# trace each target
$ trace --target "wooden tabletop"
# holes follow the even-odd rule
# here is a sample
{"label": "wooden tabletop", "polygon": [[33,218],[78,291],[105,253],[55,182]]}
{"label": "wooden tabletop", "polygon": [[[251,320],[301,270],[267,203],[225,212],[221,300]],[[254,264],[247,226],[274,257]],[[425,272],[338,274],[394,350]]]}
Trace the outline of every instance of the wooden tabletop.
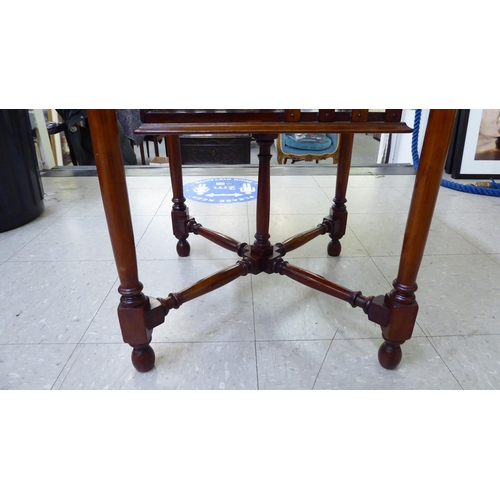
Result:
{"label": "wooden tabletop", "polygon": [[276,109],[274,110],[141,110],[141,119],[142,123],[134,133],[141,134],[154,135],[217,134],[265,134],[298,133],[409,133],[413,130],[405,123],[401,121],[402,110],[384,110],[380,111],[360,110],[288,110]]}

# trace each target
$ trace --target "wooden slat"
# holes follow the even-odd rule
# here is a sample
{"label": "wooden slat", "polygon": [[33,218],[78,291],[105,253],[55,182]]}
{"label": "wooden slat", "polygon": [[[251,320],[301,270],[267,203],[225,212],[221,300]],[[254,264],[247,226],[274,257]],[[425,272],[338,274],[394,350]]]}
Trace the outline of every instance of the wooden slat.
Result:
{"label": "wooden slat", "polygon": [[352,113],[351,118],[353,122],[364,122],[368,121],[369,111],[368,109],[359,109],[357,110],[352,110]]}
{"label": "wooden slat", "polygon": [[[144,123],[191,123],[210,122],[215,123],[242,122],[246,121],[253,122],[257,121],[262,122],[283,122],[285,119],[285,111],[280,109],[260,110],[253,110],[141,110],[141,121]],[[298,115],[300,118],[300,109]]]}
{"label": "wooden slat", "polygon": [[335,110],[336,109],[322,109],[320,110],[319,111],[319,115],[318,120],[321,122],[330,122],[334,120]]}
{"label": "wooden slat", "polygon": [[387,109],[385,115],[385,121],[390,122],[396,122],[401,120],[402,114],[402,109]]}
{"label": "wooden slat", "polygon": [[253,110],[141,110],[141,122],[146,123],[217,123],[240,122],[269,122],[273,123],[292,122],[328,122],[335,121],[346,122],[353,121],[357,122],[361,121],[380,122],[388,121],[392,122],[401,120],[402,110],[382,110],[378,111],[360,110],[345,110],[323,109],[314,111],[288,110],[277,109],[261,110]]}
{"label": "wooden slat", "polygon": [[288,122],[299,122],[301,118],[301,113],[300,109],[289,109],[285,110],[285,121]]}

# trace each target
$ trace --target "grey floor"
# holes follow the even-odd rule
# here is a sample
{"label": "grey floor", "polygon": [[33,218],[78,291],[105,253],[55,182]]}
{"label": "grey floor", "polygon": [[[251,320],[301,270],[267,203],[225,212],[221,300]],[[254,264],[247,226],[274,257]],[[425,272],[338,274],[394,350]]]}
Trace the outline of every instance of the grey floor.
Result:
{"label": "grey floor", "polygon": [[[379,326],[369,322],[362,311],[278,275],[247,276],[171,312],[152,336],[157,359],[155,369],[143,375],[135,371],[130,362],[130,347],[122,343],[116,312],[118,282],[96,177],[43,177],[46,209],[42,216],[25,226],[0,234],[0,258],[2,315],[0,319],[0,389],[494,389],[500,388],[500,279],[500,199],[473,195],[442,188],[418,280],[420,310],[412,339],[403,345],[403,361],[395,371],[386,371],[378,365],[377,352],[381,339]],[[396,274],[414,175],[352,175],[348,192],[349,221],[341,258],[330,258],[326,256],[327,235],[287,255],[288,261],[370,296],[387,293]],[[179,259],[170,230],[171,193],[169,176],[127,177],[136,241],[140,277],[148,296],[165,296],[235,262],[235,255],[191,234],[191,257]],[[306,165],[301,175],[272,175],[271,241],[275,243],[318,224],[327,212],[334,193],[335,175],[308,175]],[[191,214],[204,225],[243,241],[253,241],[256,201],[234,205],[209,205],[188,200]],[[202,178],[185,169],[186,182]]]}

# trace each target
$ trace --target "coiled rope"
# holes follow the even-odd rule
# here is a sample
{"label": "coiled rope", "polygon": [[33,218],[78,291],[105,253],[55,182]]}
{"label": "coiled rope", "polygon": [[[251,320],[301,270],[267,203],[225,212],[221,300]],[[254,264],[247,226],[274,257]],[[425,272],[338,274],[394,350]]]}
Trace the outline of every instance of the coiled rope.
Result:
{"label": "coiled rope", "polygon": [[[441,186],[463,192],[481,195],[492,196],[500,196],[500,183],[495,183],[492,179],[490,188],[487,188],[471,185],[462,184],[444,179],[441,182]],[[412,151],[412,156],[415,172],[417,172],[419,163],[418,144],[421,116],[422,110],[420,109],[415,110],[414,129],[412,135],[412,143],[411,147]]]}

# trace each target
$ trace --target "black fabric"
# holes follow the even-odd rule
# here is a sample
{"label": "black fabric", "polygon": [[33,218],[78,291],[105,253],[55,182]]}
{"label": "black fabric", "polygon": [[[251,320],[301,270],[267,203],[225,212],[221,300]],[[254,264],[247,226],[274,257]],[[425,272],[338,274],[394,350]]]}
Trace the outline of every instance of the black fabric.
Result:
{"label": "black fabric", "polygon": [[[62,110],[56,109],[57,112],[66,123],[67,129],[67,138],[68,144],[72,152],[72,157],[76,159],[77,164],[81,166],[88,165],[95,165],[95,160],[86,110]],[[137,165],[137,159],[134,151],[119,121],[117,121],[121,151],[123,160],[125,165]]]}
{"label": "black fabric", "polygon": [[136,145],[140,145],[145,138],[145,136],[136,134],[133,132],[141,125],[140,110],[136,109],[116,109],[117,118],[123,129],[126,136],[130,139],[134,141]]}
{"label": "black fabric", "polygon": [[33,220],[44,211],[44,195],[28,110],[24,109],[5,109],[0,111],[0,233],[16,228]]}

